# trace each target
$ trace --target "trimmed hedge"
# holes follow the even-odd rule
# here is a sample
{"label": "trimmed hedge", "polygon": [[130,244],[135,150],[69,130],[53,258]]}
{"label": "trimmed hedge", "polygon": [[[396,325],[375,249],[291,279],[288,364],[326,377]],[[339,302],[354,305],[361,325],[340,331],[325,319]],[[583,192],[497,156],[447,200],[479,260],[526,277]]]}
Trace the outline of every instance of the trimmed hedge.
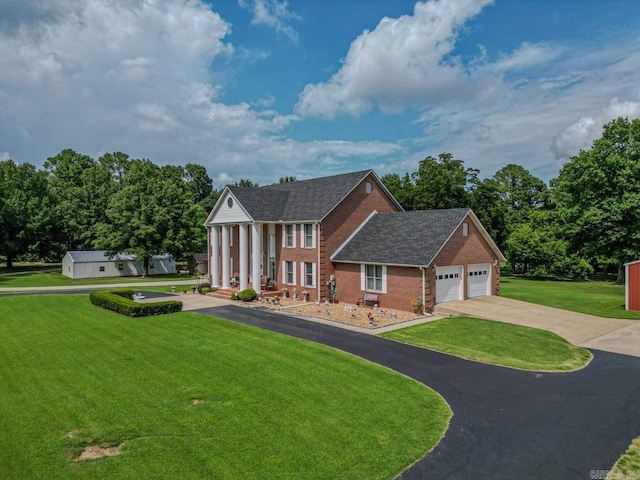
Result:
{"label": "trimmed hedge", "polygon": [[[201,283],[203,284],[198,284],[196,288],[198,293],[203,294],[210,291],[215,291],[216,289],[211,287],[211,284],[209,283]],[[204,289],[208,289],[204,292],[203,291]]]}
{"label": "trimmed hedge", "polygon": [[249,302],[253,301],[257,298],[257,294],[255,290],[250,288],[241,291],[237,293],[237,298],[242,301],[245,302]]}
{"label": "trimmed hedge", "polygon": [[90,293],[90,299],[91,303],[97,306],[114,311],[121,314],[133,317],[139,317],[164,314],[178,312],[182,311],[182,302],[178,301],[167,301],[152,303],[138,303],[133,300],[133,290],[103,290]]}

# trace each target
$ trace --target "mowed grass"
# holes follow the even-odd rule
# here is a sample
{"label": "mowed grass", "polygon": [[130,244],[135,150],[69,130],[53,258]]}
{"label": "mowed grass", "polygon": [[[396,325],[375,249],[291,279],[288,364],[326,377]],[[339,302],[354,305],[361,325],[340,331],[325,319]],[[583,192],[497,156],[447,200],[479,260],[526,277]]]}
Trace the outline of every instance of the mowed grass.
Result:
{"label": "mowed grass", "polygon": [[382,334],[384,337],[450,354],[479,362],[527,370],[542,371],[568,371],[580,368],[587,364],[593,356],[588,350],[573,345],[557,335],[546,331],[499,322],[466,317],[452,317]]}
{"label": "mowed grass", "polygon": [[640,477],[640,438],[636,438],[632,443],[626,452],[621,456],[612,469],[607,477],[607,480],[614,480],[627,479],[632,480]]}
{"label": "mowed grass", "polygon": [[[0,301],[0,478],[93,479],[184,479],[207,478],[250,479],[363,479],[392,478],[435,446],[446,429],[452,412],[441,397],[427,387],[389,370],[344,353],[316,344],[190,312],[138,319],[124,317],[91,305],[86,295],[8,297]],[[123,454],[83,463],[72,463],[72,458],[90,444],[123,445]]]}
{"label": "mowed grass", "polygon": [[13,274],[4,274],[0,275],[0,287],[6,288],[64,286],[75,286],[109,284],[126,283],[150,283],[164,281],[192,280],[195,285],[198,279],[187,275],[174,274],[158,275],[149,276],[144,278],[138,277],[110,277],[106,278],[72,279],[65,276],[60,272],[28,271],[30,272],[17,272]]}
{"label": "mowed grass", "polygon": [[577,282],[543,279],[502,276],[500,282],[500,294],[505,297],[591,315],[609,318],[634,319],[640,319],[640,312],[625,310],[625,287],[602,281],[595,281]]}

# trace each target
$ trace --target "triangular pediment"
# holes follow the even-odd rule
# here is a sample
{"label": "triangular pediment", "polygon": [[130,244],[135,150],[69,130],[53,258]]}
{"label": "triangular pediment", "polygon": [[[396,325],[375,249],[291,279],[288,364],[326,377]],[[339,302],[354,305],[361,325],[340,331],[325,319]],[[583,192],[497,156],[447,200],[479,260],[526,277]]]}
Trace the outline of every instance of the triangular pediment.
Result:
{"label": "triangular pediment", "polygon": [[243,206],[228,188],[225,189],[214,207],[205,224],[206,225],[222,224],[237,223],[252,222],[254,221]]}

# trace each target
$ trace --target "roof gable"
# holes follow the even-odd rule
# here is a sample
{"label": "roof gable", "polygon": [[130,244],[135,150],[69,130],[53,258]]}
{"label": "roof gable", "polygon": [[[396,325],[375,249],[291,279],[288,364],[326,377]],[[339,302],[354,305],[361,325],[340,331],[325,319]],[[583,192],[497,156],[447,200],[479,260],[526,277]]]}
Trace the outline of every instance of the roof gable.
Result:
{"label": "roof gable", "polygon": [[[232,187],[226,186],[204,224],[206,225],[213,223],[229,223],[250,222],[254,220],[249,214],[241,201],[239,201],[237,197],[231,189]],[[245,189],[249,191],[254,189]]]}
{"label": "roof gable", "polygon": [[221,197],[227,194],[233,195],[246,214],[246,218],[235,221],[280,222],[313,222],[322,220],[370,174],[401,211],[402,208],[371,169],[356,172],[272,185],[254,188],[231,186],[226,187],[204,225],[235,220],[224,217],[219,218],[219,213],[224,210],[226,199]]}
{"label": "roof gable", "polygon": [[500,260],[504,258],[470,209],[443,209],[441,210],[377,213],[371,217],[365,224],[332,255],[331,261],[351,263],[370,263],[392,265],[429,266],[467,216],[471,217]]}

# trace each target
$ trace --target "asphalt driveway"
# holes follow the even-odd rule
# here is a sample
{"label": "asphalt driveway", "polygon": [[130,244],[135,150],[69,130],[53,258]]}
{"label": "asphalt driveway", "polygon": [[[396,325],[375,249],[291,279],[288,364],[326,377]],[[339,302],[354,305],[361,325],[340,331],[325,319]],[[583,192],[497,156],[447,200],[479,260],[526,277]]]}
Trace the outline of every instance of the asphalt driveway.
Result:
{"label": "asphalt driveway", "polygon": [[234,306],[226,306],[196,310],[201,314],[211,315],[313,341],[343,350],[388,367],[422,382],[439,392],[450,405],[454,413],[449,430],[435,450],[401,475],[402,479],[588,479],[592,470],[609,469],[640,431],[640,358],[598,351],[594,351],[595,358],[587,368],[573,373],[532,373],[480,364],[377,337],[310,322],[288,316]]}

